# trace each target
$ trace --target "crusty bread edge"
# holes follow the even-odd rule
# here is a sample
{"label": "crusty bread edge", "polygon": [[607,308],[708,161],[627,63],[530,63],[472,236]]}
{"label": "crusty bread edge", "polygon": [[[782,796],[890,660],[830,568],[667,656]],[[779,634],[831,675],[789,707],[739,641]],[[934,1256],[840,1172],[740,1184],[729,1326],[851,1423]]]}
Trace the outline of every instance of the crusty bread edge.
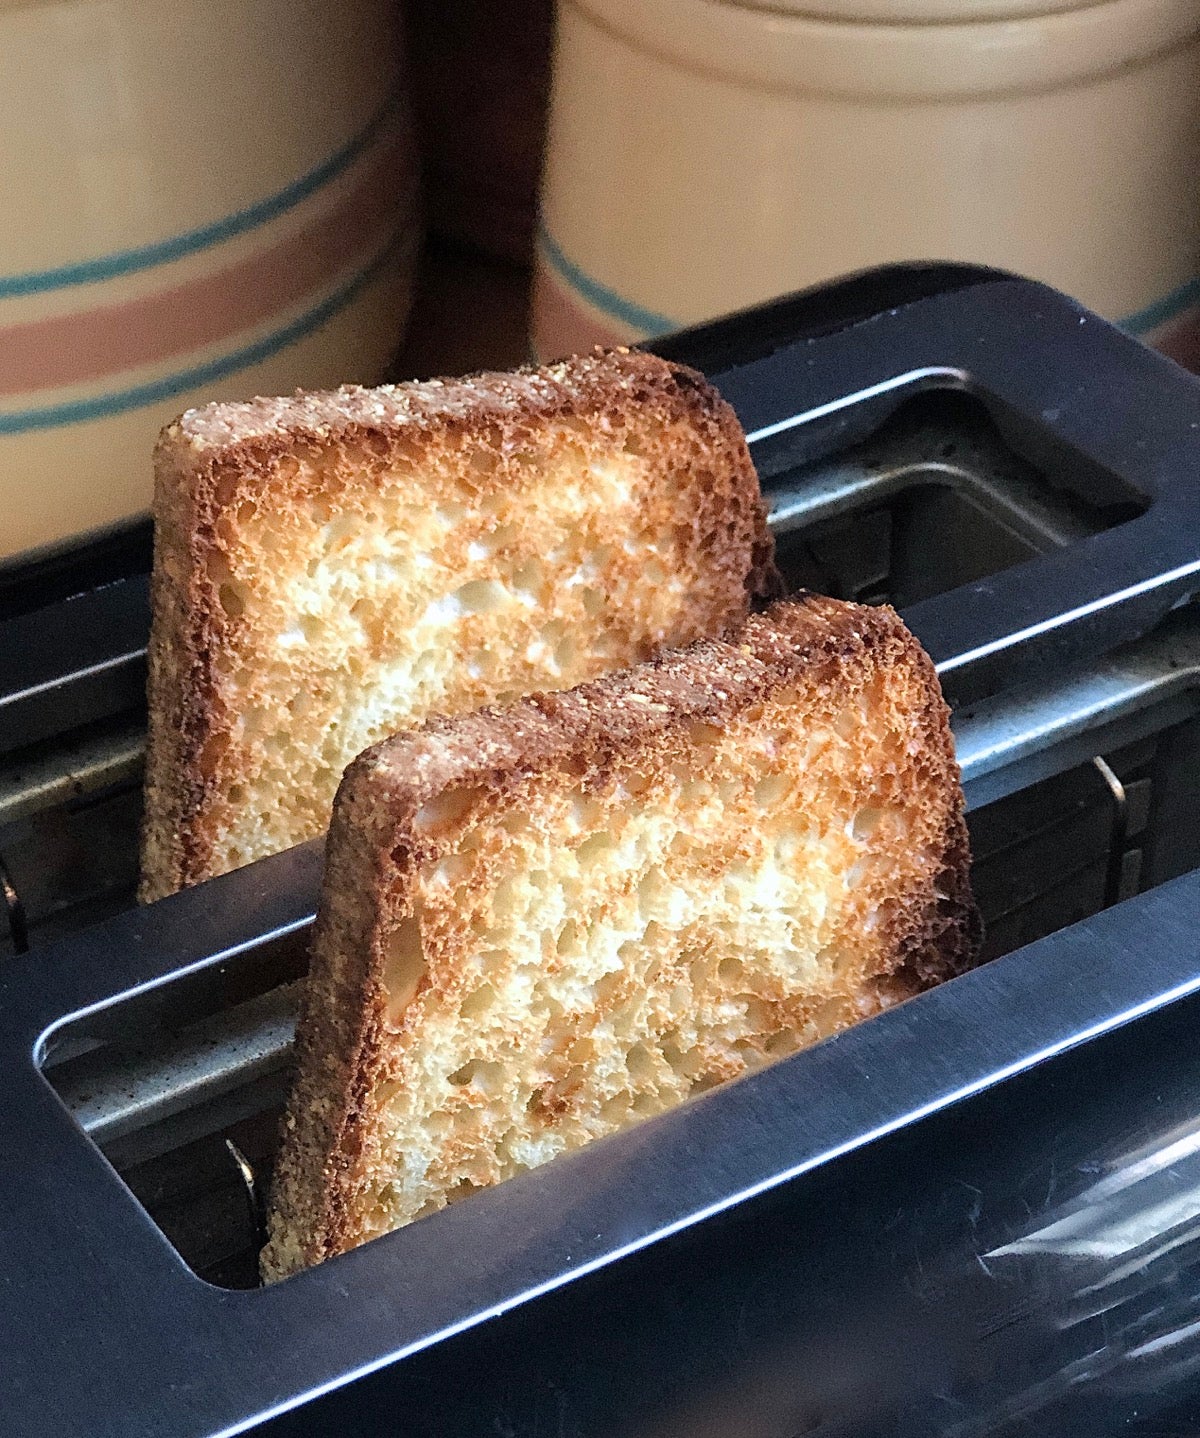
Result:
{"label": "crusty bread edge", "polygon": [[[347,1216],[348,1182],[361,1148],[364,1111],[384,1043],[383,956],[378,942],[382,895],[438,856],[437,844],[416,828],[420,807],[449,787],[486,785],[498,796],[531,773],[580,759],[599,772],[628,754],[633,743],[695,721],[718,725],[784,687],[808,666],[836,663],[855,650],[893,644],[923,683],[927,751],[944,789],[957,797],[948,806],[942,867],[931,879],[918,923],[903,929],[904,909],[895,914],[892,969],[876,981],[879,1007],[908,998],[971,967],[978,954],[982,928],[969,884],[970,851],[948,712],[932,662],[894,612],[806,596],[775,607],[763,623],[786,611],[791,635],[765,655],[761,646],[705,641],[563,694],[536,695],[508,707],[430,723],[370,749],[349,767],[338,792],[328,846],[328,877],[314,935],[312,971],[297,1035],[298,1075],[285,1118],[272,1198],[270,1239],[262,1257],[263,1277],[272,1282],[341,1251],[352,1228]],[[690,692],[682,707],[653,703],[662,681],[680,676]],[[739,671],[738,657],[756,649],[768,668],[756,678]],[[588,712],[593,695],[605,700],[599,718]],[[449,750],[439,741],[449,734],[455,741]]]}
{"label": "crusty bread edge", "polygon": [[199,517],[209,487],[196,482],[186,459],[165,430],[155,451],[154,534],[147,689],[148,721],[139,897],[145,903],[174,891],[184,883],[188,868],[185,815],[200,806],[196,758],[211,723],[204,700],[213,688],[209,660],[212,630],[211,595],[202,595],[199,574],[205,542]]}
{"label": "crusty bread edge", "polygon": [[[209,876],[213,843],[202,817],[219,762],[225,719],[210,659],[223,643],[229,620],[219,604],[218,529],[280,457],[298,447],[340,443],[421,443],[432,430],[495,429],[507,435],[531,420],[547,421],[591,406],[597,413],[635,402],[636,386],[670,382],[681,403],[714,427],[728,458],[731,512],[741,528],[735,540],[750,547],[743,609],[780,591],[765,504],[740,423],[731,407],[697,371],[641,352],[618,348],[541,370],[530,367],[505,375],[488,374],[409,387],[343,390],[208,406],[186,413],[162,432],[155,453],[155,539],[148,688],[149,717],[140,899],[146,903]],[[517,385],[522,402],[507,408],[496,398]],[[555,384],[536,382],[547,375],[558,377]]]}

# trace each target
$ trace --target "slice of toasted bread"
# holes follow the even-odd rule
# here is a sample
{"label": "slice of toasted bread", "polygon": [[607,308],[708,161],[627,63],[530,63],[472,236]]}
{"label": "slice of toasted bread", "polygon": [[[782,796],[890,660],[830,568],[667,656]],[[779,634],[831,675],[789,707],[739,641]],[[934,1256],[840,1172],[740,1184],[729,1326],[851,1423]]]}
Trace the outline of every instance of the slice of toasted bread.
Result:
{"label": "slice of toasted bread", "polygon": [[156,455],[155,545],[142,898],[152,899],[323,832],[343,768],[364,747],[434,712],[455,713],[536,688],[562,688],[736,623],[772,574],[771,545],[756,476],[735,414],[698,374],[648,355],[615,350],[536,371],[212,406],[187,413],[163,433]]}
{"label": "slice of toasted bread", "polygon": [[960,785],[945,708],[933,666],[894,612],[811,597],[776,605],[726,641],[709,641],[573,690],[430,724],[377,746],[351,765],[337,797],[309,983],[298,1033],[298,1073],[283,1132],[263,1274],[276,1280],[805,1045],[967,966],[978,943]]}

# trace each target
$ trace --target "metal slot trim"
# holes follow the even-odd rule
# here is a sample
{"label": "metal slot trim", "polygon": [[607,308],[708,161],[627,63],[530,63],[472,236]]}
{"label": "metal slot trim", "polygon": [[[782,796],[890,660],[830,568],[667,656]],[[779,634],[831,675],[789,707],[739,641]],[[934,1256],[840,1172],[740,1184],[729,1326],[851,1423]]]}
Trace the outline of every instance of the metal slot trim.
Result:
{"label": "metal slot trim", "polygon": [[132,785],[140,779],[145,747],[144,725],[138,720],[123,724],[113,732],[99,734],[89,731],[80,738],[0,774],[0,827],[59,804],[120,784]]}
{"label": "metal slot trim", "polygon": [[1009,481],[1020,488],[1020,495],[1007,493],[1004,487],[960,465],[914,456],[878,470],[847,463],[822,468],[815,476],[801,483],[771,488],[766,492],[770,504],[769,525],[775,534],[785,534],[828,519],[843,518],[854,510],[892,497],[911,485],[915,475],[930,476],[922,482],[940,484],[963,495],[1039,548],[1069,544],[1090,534],[1090,529],[1069,513],[1046,502],[1045,497],[1032,492],[1033,484]]}
{"label": "metal slot trim", "polygon": [[[1100,728],[1196,689],[1200,682],[1200,617],[1188,610],[1139,643],[1119,650],[1097,664],[1085,666],[1038,686],[1033,686],[961,711],[955,717],[956,741],[968,800],[975,806],[1016,790],[1020,761],[1094,734]],[[1007,783],[999,778],[1002,773],[1011,776]]]}
{"label": "metal slot trim", "polygon": [[747,443],[753,446],[778,435],[885,396],[937,386],[965,390],[971,389],[971,377],[966,371],[950,366],[927,366],[913,369],[902,374],[758,428],[747,434]]}
{"label": "metal slot trim", "polygon": [[222,1097],[229,1089],[275,1072],[285,1064],[293,1036],[298,1002],[298,987],[293,982],[199,1022],[153,1048],[136,1053],[104,1047],[62,1066],[47,1065],[46,1073],[80,1126],[101,1145],[137,1129],[164,1120],[186,1108]]}

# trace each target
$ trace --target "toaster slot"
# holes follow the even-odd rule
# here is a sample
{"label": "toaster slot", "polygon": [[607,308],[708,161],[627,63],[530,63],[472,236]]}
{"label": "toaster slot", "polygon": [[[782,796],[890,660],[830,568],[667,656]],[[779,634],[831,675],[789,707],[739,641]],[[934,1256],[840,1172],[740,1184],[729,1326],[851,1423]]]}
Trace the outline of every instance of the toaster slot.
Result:
{"label": "toaster slot", "polygon": [[899,609],[997,573],[1034,556],[1122,524],[1143,510],[1136,501],[1102,504],[1086,500],[1073,488],[1057,484],[1007,446],[980,401],[952,391],[933,391],[911,401],[868,440],[830,459],[773,474],[766,484],[780,567],[790,585],[864,603],[890,602]]}

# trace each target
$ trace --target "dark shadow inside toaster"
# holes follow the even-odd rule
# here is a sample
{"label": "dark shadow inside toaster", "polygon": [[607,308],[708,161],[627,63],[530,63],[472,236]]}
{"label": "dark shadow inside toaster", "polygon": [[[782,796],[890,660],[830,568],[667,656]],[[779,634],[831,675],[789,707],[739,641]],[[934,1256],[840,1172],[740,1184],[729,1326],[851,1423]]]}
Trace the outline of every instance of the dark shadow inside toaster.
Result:
{"label": "dark shadow inside toaster", "polygon": [[[1122,500],[1100,503],[1088,498],[1089,478],[1076,461],[1064,456],[1061,474],[1038,470],[1004,442],[981,400],[957,391],[939,390],[911,399],[869,439],[831,458],[788,471],[773,463],[765,480],[779,564],[788,584],[863,603],[889,602],[900,609],[1128,521],[1144,511],[1144,502],[1130,490]],[[1109,475],[1101,487],[1110,496],[1117,486]]]}
{"label": "dark shadow inside toaster", "polygon": [[[190,1267],[212,1284],[254,1287],[264,1194],[269,1187],[279,1113],[290,1082],[290,1032],[304,956],[302,935],[283,944],[264,943],[150,1029],[134,1001],[111,1012],[102,1037],[82,1023],[59,1029],[46,1075]],[[912,603],[1130,519],[1138,504],[1089,505],[1070,484],[1057,485],[1011,451],[975,399],[937,391],[910,402],[867,442],[797,470],[775,469],[766,485],[783,573],[789,584],[866,602]],[[975,884],[989,930],[987,957],[1008,951],[1199,864],[1200,842],[1188,817],[1200,800],[1200,724],[1176,705],[1144,719],[1134,739],[1121,730],[1108,748],[1015,773],[1002,796],[971,812]],[[122,774],[0,828],[0,855],[24,906],[33,943],[132,902],[140,775],[126,755]],[[83,856],[74,865],[46,857],[71,852]]]}

